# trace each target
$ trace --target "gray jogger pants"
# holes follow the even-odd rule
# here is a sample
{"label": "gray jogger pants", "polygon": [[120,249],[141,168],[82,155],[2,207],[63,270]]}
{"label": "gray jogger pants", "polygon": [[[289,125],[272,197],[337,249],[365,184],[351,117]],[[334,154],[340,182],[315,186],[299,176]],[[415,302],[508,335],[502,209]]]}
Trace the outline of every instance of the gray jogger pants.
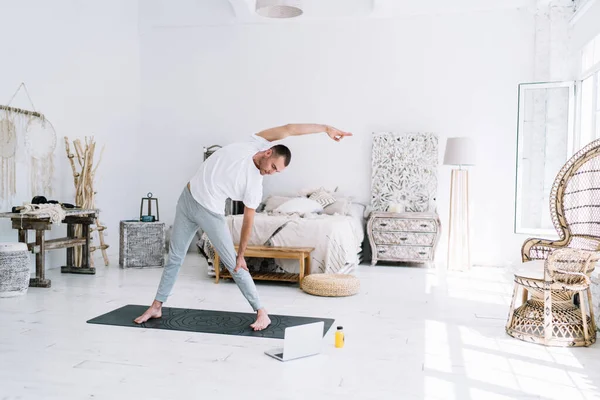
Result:
{"label": "gray jogger pants", "polygon": [[186,185],[178,200],[169,249],[168,261],[165,266],[155,299],[161,302],[165,302],[171,292],[181,266],[193,237],[200,227],[206,233],[224,265],[229,271],[244,296],[255,311],[262,308],[257,290],[253,280],[248,271],[240,268],[235,274],[233,271],[236,265],[236,253],[229,229],[224,216],[211,212],[199,204],[194,198]]}

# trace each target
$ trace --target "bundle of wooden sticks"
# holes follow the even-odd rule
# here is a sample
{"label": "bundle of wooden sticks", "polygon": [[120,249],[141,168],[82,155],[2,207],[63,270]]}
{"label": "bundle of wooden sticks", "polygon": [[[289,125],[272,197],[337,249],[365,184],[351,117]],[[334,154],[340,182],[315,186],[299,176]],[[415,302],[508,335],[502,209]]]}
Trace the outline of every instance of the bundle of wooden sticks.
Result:
{"label": "bundle of wooden sticks", "polygon": [[[76,190],[75,201],[76,206],[88,210],[96,210],[95,203],[95,192],[93,186],[95,174],[102,158],[103,150],[101,152],[98,162],[95,167],[93,166],[96,143],[93,138],[85,138],[85,148],[79,139],[73,140],[73,146],[75,150],[75,154],[72,153],[70,148],[69,139],[65,137],[66,150],[73,172],[74,181]],[[98,231],[99,246],[90,246],[90,267],[94,265],[92,256],[94,251],[100,249],[104,258],[105,266],[109,266],[109,261],[106,250],[109,246],[105,244],[103,231],[107,228],[101,225],[98,218],[98,212],[96,212],[95,226],[91,227],[90,232],[92,236],[94,231]],[[81,266],[82,256],[81,247],[75,247],[74,261],[76,266]],[[81,237],[81,227],[76,225],[75,232],[75,237]],[[77,160],[80,169],[78,172],[75,160]]]}

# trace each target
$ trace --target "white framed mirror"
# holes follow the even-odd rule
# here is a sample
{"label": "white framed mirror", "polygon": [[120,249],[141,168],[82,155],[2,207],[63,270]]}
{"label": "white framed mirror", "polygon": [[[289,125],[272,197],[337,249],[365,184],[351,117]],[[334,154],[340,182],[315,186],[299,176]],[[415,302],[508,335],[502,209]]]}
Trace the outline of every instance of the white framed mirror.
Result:
{"label": "white framed mirror", "polygon": [[574,139],[574,118],[575,84],[574,80],[564,82],[547,82],[523,83],[519,85],[516,171],[515,214],[514,231],[519,234],[528,234],[545,237],[557,237],[550,215],[549,198],[551,189],[556,175],[572,154]]}

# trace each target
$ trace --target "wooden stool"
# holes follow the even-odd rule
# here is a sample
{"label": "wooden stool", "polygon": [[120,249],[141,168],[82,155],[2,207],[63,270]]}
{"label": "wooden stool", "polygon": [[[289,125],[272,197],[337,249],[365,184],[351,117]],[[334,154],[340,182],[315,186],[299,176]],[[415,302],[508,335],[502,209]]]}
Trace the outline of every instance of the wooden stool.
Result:
{"label": "wooden stool", "polygon": [[[296,282],[301,283],[304,276],[310,274],[310,266],[311,252],[315,249],[311,247],[285,247],[263,246],[247,246],[244,256],[249,257],[277,258],[284,259],[295,259],[299,260],[299,274],[287,273],[258,273],[251,275],[254,280]],[[233,278],[228,270],[220,271],[220,257],[215,250],[214,262],[215,276],[215,283],[219,282],[220,278]],[[239,246],[237,244],[234,246],[237,252]]]}

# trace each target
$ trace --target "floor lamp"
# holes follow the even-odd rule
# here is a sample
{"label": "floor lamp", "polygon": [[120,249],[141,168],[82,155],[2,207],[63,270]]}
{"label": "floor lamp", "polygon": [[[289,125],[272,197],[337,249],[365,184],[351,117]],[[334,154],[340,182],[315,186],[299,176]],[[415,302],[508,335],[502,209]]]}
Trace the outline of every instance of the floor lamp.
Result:
{"label": "floor lamp", "polygon": [[448,251],[447,266],[449,270],[465,271],[471,268],[470,251],[469,218],[468,183],[468,170],[461,167],[468,165],[475,165],[475,146],[471,139],[464,137],[447,138],[444,160],[444,165],[453,165],[459,168],[452,168],[451,175],[449,220]]}

